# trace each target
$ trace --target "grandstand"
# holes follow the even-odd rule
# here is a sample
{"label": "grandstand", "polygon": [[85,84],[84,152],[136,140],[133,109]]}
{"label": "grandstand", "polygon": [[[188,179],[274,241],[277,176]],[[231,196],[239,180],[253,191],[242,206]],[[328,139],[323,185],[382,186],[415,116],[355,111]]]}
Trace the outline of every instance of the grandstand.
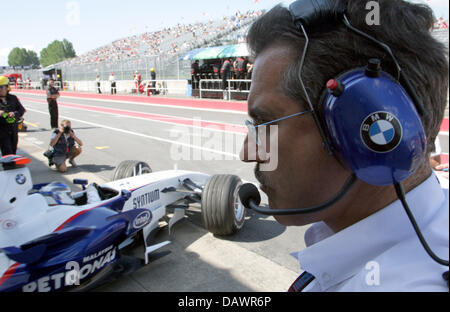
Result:
{"label": "grandstand", "polygon": [[72,81],[78,81],[95,80],[96,74],[100,75],[102,80],[107,80],[112,71],[119,80],[127,80],[132,79],[134,72],[138,71],[143,75],[143,79],[150,79],[150,68],[155,68],[159,79],[190,79],[190,61],[180,61],[180,57],[193,49],[217,45],[245,42],[245,35],[252,22],[264,12],[260,11],[249,11],[242,13],[238,11],[232,16],[225,16],[220,19],[201,23],[199,22],[185,25],[181,24],[161,30],[123,38],[79,56],[53,65],[41,70],[33,70],[22,72],[23,76],[35,81],[40,81],[43,70],[54,68],[60,69],[63,74],[63,80]]}
{"label": "grandstand", "polygon": [[218,39],[222,36],[227,35],[247,25],[259,15],[258,12],[246,12],[245,14],[229,17],[225,17],[220,20],[185,25],[179,24],[173,27],[154,32],[148,32],[140,35],[120,39],[115,41],[108,45],[98,48],[80,56],[59,64],[63,65],[68,64],[76,65],[97,63],[104,62],[114,62],[131,58],[155,56],[163,54],[174,55],[183,53],[189,50],[204,46]]}
{"label": "grandstand", "polygon": [[[180,24],[160,30],[123,38],[79,56],[53,65],[45,69],[20,71],[24,78],[29,78],[37,83],[42,77],[42,71],[54,68],[61,69],[63,81],[94,81],[97,75],[105,82],[112,71],[117,80],[132,80],[136,70],[142,74],[144,80],[150,79],[150,68],[155,68],[157,73],[157,79],[172,80],[185,80],[190,79],[190,60],[181,60],[182,56],[195,49],[213,46],[221,46],[246,42],[246,35],[252,22],[264,12],[260,11],[248,11],[244,13],[237,12],[232,16],[226,16],[218,20],[184,25]],[[446,23],[441,21],[432,32],[433,36],[446,45],[448,51],[449,43],[449,31]]]}

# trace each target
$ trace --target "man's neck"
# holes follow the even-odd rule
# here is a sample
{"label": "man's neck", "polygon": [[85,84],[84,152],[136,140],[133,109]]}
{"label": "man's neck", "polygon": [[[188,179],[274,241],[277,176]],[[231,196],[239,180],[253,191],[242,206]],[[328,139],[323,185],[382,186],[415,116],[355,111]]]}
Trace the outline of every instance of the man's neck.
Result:
{"label": "man's neck", "polygon": [[[359,182],[335,208],[336,213],[326,220],[323,221],[336,233],[366,218],[390,205],[398,199],[394,186],[376,187]],[[431,175],[431,168],[425,163],[410,177],[401,183],[406,193],[407,193],[421,184]]]}

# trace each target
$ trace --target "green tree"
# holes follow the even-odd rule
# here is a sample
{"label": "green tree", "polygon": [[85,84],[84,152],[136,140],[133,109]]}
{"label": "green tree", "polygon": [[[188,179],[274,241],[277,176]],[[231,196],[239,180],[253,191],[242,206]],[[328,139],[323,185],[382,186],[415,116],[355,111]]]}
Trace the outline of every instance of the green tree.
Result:
{"label": "green tree", "polygon": [[41,51],[40,56],[40,64],[44,67],[75,57],[76,55],[75,51],[73,47],[72,43],[65,39],[61,41],[56,40],[51,43],[45,48]]}
{"label": "green tree", "polygon": [[22,48],[16,47],[9,53],[8,58],[8,62],[9,66],[29,66],[38,67],[39,65],[39,60],[36,52]]}
{"label": "green tree", "polygon": [[62,41],[66,57],[68,58],[72,58],[76,56],[76,53],[73,47],[73,44],[66,39],[62,39],[64,40]]}
{"label": "green tree", "polygon": [[34,51],[28,51],[29,61],[30,59],[30,65],[34,68],[38,68],[40,64],[39,58],[36,52]]}

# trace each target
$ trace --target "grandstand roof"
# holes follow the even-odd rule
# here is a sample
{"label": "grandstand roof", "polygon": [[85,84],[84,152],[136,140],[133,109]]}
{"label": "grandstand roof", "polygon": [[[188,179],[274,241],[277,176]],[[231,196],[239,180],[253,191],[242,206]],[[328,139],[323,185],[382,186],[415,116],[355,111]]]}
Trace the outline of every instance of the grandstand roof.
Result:
{"label": "grandstand roof", "polygon": [[203,48],[192,50],[179,59],[183,60],[197,60],[214,59],[230,57],[248,56],[249,54],[246,43],[240,43],[242,44],[219,46],[211,47],[207,48]]}

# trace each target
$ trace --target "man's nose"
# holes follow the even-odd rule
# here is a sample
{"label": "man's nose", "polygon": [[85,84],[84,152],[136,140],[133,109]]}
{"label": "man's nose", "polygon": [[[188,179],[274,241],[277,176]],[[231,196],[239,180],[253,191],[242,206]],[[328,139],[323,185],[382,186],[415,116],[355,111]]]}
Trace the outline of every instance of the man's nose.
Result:
{"label": "man's nose", "polygon": [[263,163],[267,161],[268,160],[268,156],[265,151],[261,148],[259,148],[254,139],[251,138],[247,135],[244,142],[239,155],[241,161],[250,163],[253,162]]}

